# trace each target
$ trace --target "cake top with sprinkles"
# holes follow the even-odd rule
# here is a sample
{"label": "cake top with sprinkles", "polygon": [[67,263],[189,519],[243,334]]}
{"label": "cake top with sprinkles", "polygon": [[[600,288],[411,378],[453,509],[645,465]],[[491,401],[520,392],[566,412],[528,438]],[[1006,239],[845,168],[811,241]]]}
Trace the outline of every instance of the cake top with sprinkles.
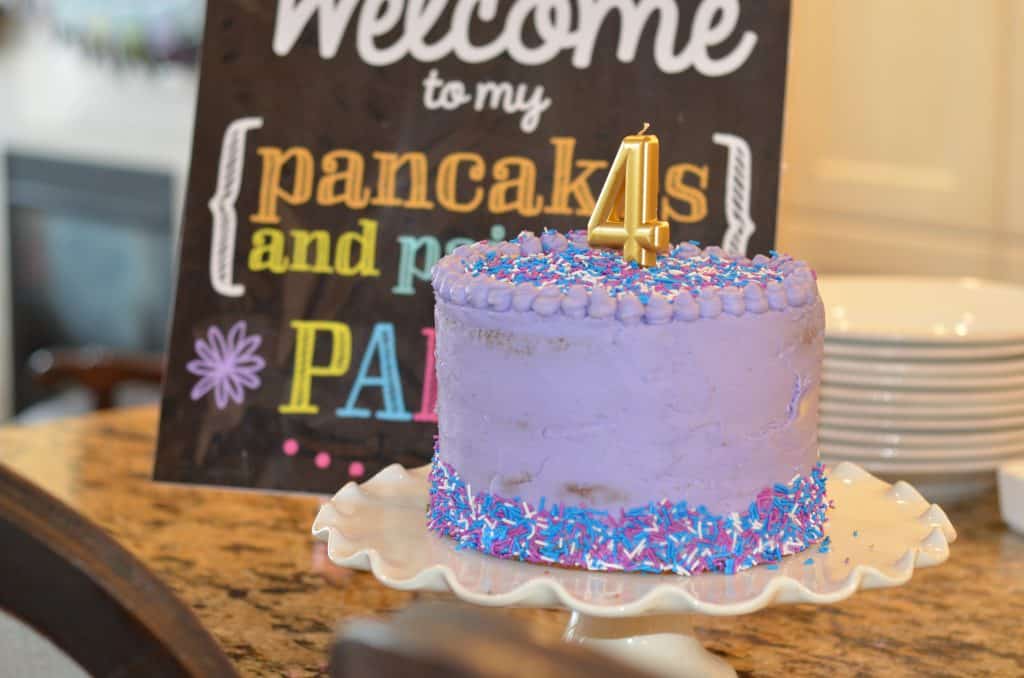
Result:
{"label": "cake top with sprinkles", "polygon": [[555,285],[565,292],[577,284],[587,289],[601,285],[613,298],[630,291],[646,304],[652,293],[659,293],[669,299],[686,290],[696,295],[703,288],[743,287],[751,283],[764,287],[770,282],[782,282],[783,276],[777,267],[785,259],[777,255],[750,259],[729,257],[719,248],[712,247],[702,250],[695,241],[673,246],[668,254],[659,256],[657,264],[649,269],[624,260],[620,251],[606,248],[590,248],[585,231],[570,231],[568,237],[552,230],[546,230],[540,238],[529,232],[522,233],[511,242],[519,246],[519,256],[511,256],[513,252],[502,252],[500,248],[486,253],[484,257],[464,262],[465,271],[475,277],[484,276],[517,284]]}
{"label": "cake top with sprinkles", "polygon": [[731,256],[715,245],[704,248],[694,241],[673,245],[667,253],[659,256],[656,265],[646,268],[624,260],[620,250],[590,247],[585,229],[563,233],[548,229],[539,235],[525,230],[511,241],[498,243],[484,241],[460,247],[440,261],[434,272],[434,285],[440,297],[454,303],[498,310],[533,310],[545,316],[558,312],[568,315],[615,316],[626,321],[634,316],[655,323],[670,318],[692,319],[715,316],[722,312],[734,315],[804,305],[817,296],[814,275],[806,263],[775,252],[750,258]]}

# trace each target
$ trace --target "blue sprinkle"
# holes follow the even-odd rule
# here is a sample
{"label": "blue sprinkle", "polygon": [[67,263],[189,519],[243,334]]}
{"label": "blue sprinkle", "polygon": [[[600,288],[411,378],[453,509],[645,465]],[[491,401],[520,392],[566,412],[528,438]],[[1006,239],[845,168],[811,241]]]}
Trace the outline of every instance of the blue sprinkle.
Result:
{"label": "blue sprinkle", "polygon": [[[675,249],[660,258],[656,266],[644,269],[635,262],[623,262],[620,252],[610,249],[592,249],[586,245],[584,231],[570,232],[566,248],[560,252],[543,252],[535,255],[512,257],[493,250],[469,262],[463,258],[462,267],[473,277],[486,276],[516,284],[529,282],[537,286],[552,285],[564,292],[576,284],[588,289],[600,284],[614,297],[633,292],[646,305],[655,291],[669,299],[687,291],[693,294],[707,285],[721,288],[730,285],[743,288],[753,282],[764,284],[781,281],[784,277],[779,271],[759,263],[743,262],[709,251],[692,256],[684,249]],[[544,230],[543,235],[558,233],[550,228]],[[525,242],[521,233],[514,241]],[[691,241],[694,245],[699,246],[699,241]]]}
{"label": "blue sprinkle", "polygon": [[814,563],[814,559],[812,558],[808,558],[802,563],[806,566],[813,565]]}
{"label": "blue sprinkle", "polygon": [[[685,502],[656,502],[615,513],[555,503],[545,512],[542,498],[539,511],[515,498],[511,500],[489,493],[467,494],[468,486],[439,457],[440,451],[436,448],[429,489],[428,526],[434,532],[454,539],[458,549],[474,549],[494,556],[598,570],[619,569],[646,572],[674,571],[681,574],[707,570],[733,573],[765,562],[769,570],[777,570],[782,548],[802,548],[822,539],[821,525],[825,519],[825,478],[821,468],[816,466],[807,478],[799,477],[785,489],[785,497],[779,498],[779,513],[770,512],[755,528],[750,515],[734,514],[730,517],[711,514],[705,507],[689,508]],[[795,513],[791,511],[797,500],[800,504]],[[728,537],[719,544],[720,533]]]}
{"label": "blue sprinkle", "polygon": [[859,536],[859,531],[855,530],[854,530],[852,534],[855,538]]}

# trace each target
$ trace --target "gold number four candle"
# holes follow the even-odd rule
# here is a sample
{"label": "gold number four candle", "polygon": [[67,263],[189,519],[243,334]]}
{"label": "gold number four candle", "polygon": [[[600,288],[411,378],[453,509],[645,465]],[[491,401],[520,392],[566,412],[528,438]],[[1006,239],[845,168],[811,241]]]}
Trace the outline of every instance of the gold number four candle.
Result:
{"label": "gold number four candle", "polygon": [[645,133],[649,126],[646,122],[640,132],[624,138],[614,159],[588,224],[588,242],[593,246],[621,247],[625,261],[635,261],[645,268],[657,264],[657,254],[668,252],[670,235],[668,222],[658,219],[659,167],[659,141],[656,135]]}

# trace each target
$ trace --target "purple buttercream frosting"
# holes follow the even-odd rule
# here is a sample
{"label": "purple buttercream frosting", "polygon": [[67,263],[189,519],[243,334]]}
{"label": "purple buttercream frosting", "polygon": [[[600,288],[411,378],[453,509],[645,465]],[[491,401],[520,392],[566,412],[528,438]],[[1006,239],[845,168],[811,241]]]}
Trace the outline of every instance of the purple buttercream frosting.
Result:
{"label": "purple buttercream frosting", "polygon": [[569,247],[569,241],[567,237],[559,232],[549,229],[544,231],[540,239],[542,246],[544,252],[556,254],[563,252]]}
{"label": "purple buttercream frosting", "polygon": [[589,299],[588,293],[585,287],[577,285],[570,288],[562,298],[561,309],[564,314],[572,318],[582,318],[586,316]]}
{"label": "purple buttercream frosting", "polygon": [[521,256],[532,256],[543,252],[541,241],[534,233],[524,231],[518,238],[518,242],[520,246]]}
{"label": "purple buttercream frosting", "polygon": [[690,295],[679,295],[674,300],[672,304],[673,308],[673,315],[675,319],[689,322],[700,318],[700,308],[696,300]]}
{"label": "purple buttercream frosting", "polygon": [[480,243],[462,247],[440,261],[434,273],[439,442],[445,463],[472,490],[498,498],[516,498],[532,507],[557,505],[613,512],[667,500],[721,515],[745,511],[764,489],[812,476],[817,460],[817,411],[823,348],[824,310],[809,266],[785,256],[734,258],[687,243],[675,246],[658,266],[643,270],[623,264],[615,252],[579,246],[579,235],[559,238],[550,231],[540,237],[525,233],[516,238],[518,257],[500,245]]}
{"label": "purple buttercream frosting", "polygon": [[653,324],[661,324],[669,322],[672,318],[673,314],[673,309],[671,305],[662,294],[653,293],[646,306],[644,317],[646,322]]}
{"label": "purple buttercream frosting", "polygon": [[616,313],[616,317],[621,321],[627,324],[635,324],[642,321],[644,314],[644,306],[637,296],[630,292],[626,292],[618,298],[618,305]]}
{"label": "purple buttercream frosting", "polygon": [[588,309],[590,317],[597,319],[601,319],[611,317],[615,315],[617,304],[616,300],[602,287],[596,287],[591,293]]}

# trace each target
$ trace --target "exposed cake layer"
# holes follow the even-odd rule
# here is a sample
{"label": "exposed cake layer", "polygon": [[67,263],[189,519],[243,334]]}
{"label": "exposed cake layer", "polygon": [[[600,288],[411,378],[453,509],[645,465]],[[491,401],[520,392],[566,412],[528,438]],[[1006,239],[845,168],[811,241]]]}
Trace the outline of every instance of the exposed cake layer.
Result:
{"label": "exposed cake layer", "polygon": [[823,538],[828,506],[823,470],[818,464],[808,476],[795,476],[789,483],[763,488],[743,511],[715,515],[703,508],[667,500],[629,507],[616,512],[545,503],[536,504],[476,490],[463,481],[437,450],[431,471],[428,529],[456,540],[458,544],[497,557],[595,570],[665,572],[687,575],[708,571],[731,573],[802,551]]}

